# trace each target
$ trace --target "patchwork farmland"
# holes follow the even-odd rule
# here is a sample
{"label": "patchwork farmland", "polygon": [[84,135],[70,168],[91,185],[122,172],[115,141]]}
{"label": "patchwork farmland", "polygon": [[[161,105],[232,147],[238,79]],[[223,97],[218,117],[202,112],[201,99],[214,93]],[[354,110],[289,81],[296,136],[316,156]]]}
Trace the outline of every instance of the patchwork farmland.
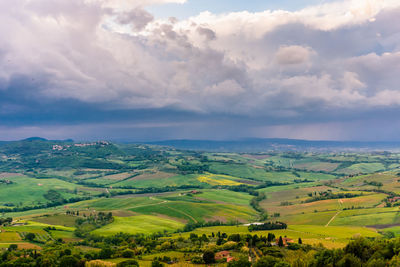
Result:
{"label": "patchwork farmland", "polygon": [[[53,244],[62,244],[79,248],[95,255],[105,248],[94,241],[108,242],[114,238],[151,238],[159,240],[159,246],[146,248],[139,245],[134,257],[142,266],[150,266],[152,260],[159,255],[175,255],[179,267],[197,265],[195,258],[200,254],[193,247],[202,250],[210,246],[217,250],[228,250],[237,258],[247,254],[256,259],[261,250],[254,248],[238,249],[239,243],[215,235],[222,233],[227,236],[253,236],[250,224],[283,222],[287,227],[282,229],[257,230],[257,236],[267,236],[284,237],[288,240],[302,240],[302,244],[315,248],[343,248],[357,238],[392,238],[400,235],[400,155],[383,153],[301,153],[295,152],[235,153],[215,153],[178,150],[170,148],[144,145],[94,144],[98,148],[84,147],[74,148],[73,152],[66,150],[54,150],[52,141],[24,141],[33,153],[25,154],[15,148],[16,144],[0,147],[0,153],[7,156],[0,160],[0,219],[5,221],[0,228],[0,248],[9,248],[12,244],[25,251],[42,250]],[[114,257],[103,257],[102,263],[117,264],[126,260],[121,252]],[[177,244],[181,241],[191,248],[186,251],[178,246],[162,247],[164,242]]]}

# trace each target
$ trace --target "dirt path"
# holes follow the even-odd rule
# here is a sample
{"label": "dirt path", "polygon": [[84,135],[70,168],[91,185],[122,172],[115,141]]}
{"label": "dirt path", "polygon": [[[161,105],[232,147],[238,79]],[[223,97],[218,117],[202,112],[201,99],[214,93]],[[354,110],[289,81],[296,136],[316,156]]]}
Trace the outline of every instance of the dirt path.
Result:
{"label": "dirt path", "polygon": [[330,226],[329,225],[336,217],[338,215],[342,212],[342,207],[343,209],[342,204],[343,203],[342,199],[338,199],[339,206],[339,210],[338,211],[329,221],[325,226],[326,227]]}
{"label": "dirt path", "polygon": [[188,214],[184,212],[171,207],[166,207],[174,211],[182,214],[188,217],[194,221],[196,223],[198,222],[195,218]]}
{"label": "dirt path", "polygon": [[140,205],[132,207],[129,209],[134,208],[143,207],[157,205],[163,204],[168,202],[170,202],[166,200],[161,202],[150,204]]}

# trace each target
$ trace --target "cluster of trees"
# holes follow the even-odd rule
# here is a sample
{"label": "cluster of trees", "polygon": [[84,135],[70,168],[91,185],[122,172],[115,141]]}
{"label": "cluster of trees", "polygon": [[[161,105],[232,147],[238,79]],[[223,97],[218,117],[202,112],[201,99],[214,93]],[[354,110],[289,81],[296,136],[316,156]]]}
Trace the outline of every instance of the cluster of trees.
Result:
{"label": "cluster of trees", "polygon": [[176,166],[178,171],[183,174],[189,174],[198,173],[200,174],[209,171],[209,165],[205,164],[194,164],[187,161],[185,161],[180,164],[177,164]]}
{"label": "cluster of trees", "polygon": [[50,188],[43,196],[44,198],[54,203],[55,202],[60,203],[64,203],[65,200],[60,193],[55,190],[51,189]]}
{"label": "cluster of trees", "polygon": [[61,205],[69,203],[73,203],[77,202],[91,199],[91,197],[87,196],[83,196],[81,197],[75,197],[67,199],[64,199],[64,200],[60,202],[58,201],[45,203],[43,204],[37,204],[32,206],[28,206],[4,208],[0,208],[0,212],[3,213],[15,212],[19,212],[37,209],[44,209]]}
{"label": "cluster of trees", "polygon": [[[193,234],[188,238],[168,239],[164,237],[137,235],[130,235],[121,233],[116,235],[107,237],[93,236],[89,235],[84,240],[74,244],[65,244],[60,240],[47,242],[44,246],[42,250],[26,249],[19,250],[17,245],[12,245],[6,250],[0,253],[0,267],[18,267],[22,266],[51,267],[59,266],[72,267],[95,266],[109,266],[102,260],[114,258],[125,258],[125,260],[118,264],[117,267],[128,266],[139,266],[138,261],[144,255],[154,253],[160,254],[170,251],[181,251],[185,253],[185,259],[192,261],[192,263],[212,263],[216,261],[215,255],[218,251],[227,250],[235,251],[243,256],[248,255],[248,249],[254,247],[268,253],[275,255],[279,253],[279,248],[272,248],[270,242],[276,239],[272,234],[267,237],[252,235],[243,235],[235,234],[228,236],[227,234],[218,232],[209,236],[204,235],[200,236]],[[151,263],[151,267],[156,267],[165,266],[164,263],[171,263],[179,261],[176,258],[172,259],[167,256],[156,256]],[[78,247],[83,245],[98,248],[97,250],[87,250],[83,251]],[[27,240],[34,240],[35,235],[34,234],[27,236]],[[219,245],[210,245],[216,242]]]}
{"label": "cluster of trees", "polygon": [[[122,186],[114,187],[114,189],[137,189],[135,190],[113,191],[112,190],[109,194],[105,193],[99,195],[101,196],[115,196],[119,195],[136,194],[145,194],[156,193],[173,192],[178,190],[195,189],[201,189],[205,187],[198,185],[182,185],[180,186],[168,186],[159,188],[157,187],[137,188],[130,186]],[[98,185],[98,187],[103,187],[102,185]]]}
{"label": "cluster of trees", "polygon": [[293,182],[296,183],[309,183],[314,182],[314,180],[304,179],[294,179]]}
{"label": "cluster of trees", "polygon": [[[370,266],[378,267],[391,266],[400,266],[400,239],[373,239],[357,238],[352,241],[343,249],[327,249],[322,246],[312,246],[303,244],[301,238],[291,242],[281,236],[277,238],[274,234],[270,233],[266,236],[261,236],[249,234],[228,234],[219,232],[208,234],[198,235],[191,233],[189,237],[170,238],[164,235],[132,235],[121,233],[111,236],[104,237],[87,234],[82,241],[71,244],[65,244],[60,240],[47,242],[41,250],[27,249],[19,250],[16,245],[11,245],[8,249],[0,252],[0,267],[28,266],[47,267],[64,266],[68,267],[99,266],[106,266],[102,260],[116,258],[126,258],[116,266],[139,266],[138,261],[145,255],[157,254],[150,266],[157,267],[180,261],[189,261],[200,264],[210,264],[227,260],[215,257],[220,251],[228,251],[234,256],[234,260],[228,263],[228,267],[283,267],[296,266],[319,267],[327,266],[344,267],[349,266],[353,267]],[[162,254],[170,251],[178,251],[183,253],[183,259],[174,259]],[[112,215],[104,213],[96,215],[96,220],[92,217],[91,221],[106,220]],[[96,248],[96,250],[80,250],[81,246]],[[277,222],[266,226],[278,225],[283,223]],[[252,263],[248,260],[252,257]]]}
{"label": "cluster of trees", "polygon": [[250,232],[255,231],[272,230],[283,229],[287,229],[287,224],[283,222],[275,221],[277,222],[268,222],[261,224],[252,224],[248,226],[248,229]]}
{"label": "cluster of trees", "polygon": [[257,191],[258,194],[250,201],[250,204],[253,208],[254,209],[262,214],[266,214],[264,209],[260,206],[260,202],[265,199],[266,199],[266,197],[265,193]]}
{"label": "cluster of trees", "polygon": [[99,213],[90,214],[86,217],[85,213],[83,217],[78,217],[75,221],[76,228],[75,233],[75,235],[79,237],[83,237],[87,236],[89,232],[93,230],[101,227],[114,221],[114,219],[112,215],[112,212],[104,213],[106,212],[97,212]]}
{"label": "cluster of trees", "polygon": [[199,222],[190,222],[185,225],[183,229],[183,232],[189,232],[194,230],[198,228],[204,227],[221,226],[227,226],[238,225],[238,223],[237,221],[233,221],[225,223],[217,220],[215,221],[211,221],[203,222],[205,221]]}
{"label": "cluster of trees", "polygon": [[384,185],[383,184],[382,182],[373,181],[367,182],[369,181],[364,180],[364,184],[369,185],[375,186],[379,188],[380,188]]}
{"label": "cluster of trees", "polygon": [[6,217],[8,218],[0,218],[0,226],[3,225],[7,224],[11,224],[13,220],[11,217]]}
{"label": "cluster of trees", "polygon": [[228,190],[236,192],[244,192],[254,196],[256,196],[258,195],[258,191],[253,187],[243,184],[235,186],[217,186],[220,188],[228,189]]}
{"label": "cluster of trees", "polygon": [[6,184],[7,185],[15,183],[14,182],[10,180],[6,179],[0,179],[0,184]]}
{"label": "cluster of trees", "polygon": [[332,199],[351,198],[352,198],[364,195],[362,194],[364,193],[355,194],[357,193],[334,193],[330,191],[327,191],[323,192],[314,192],[314,196],[313,193],[311,193],[307,194],[312,198],[310,198],[304,201],[307,203],[323,200]]}

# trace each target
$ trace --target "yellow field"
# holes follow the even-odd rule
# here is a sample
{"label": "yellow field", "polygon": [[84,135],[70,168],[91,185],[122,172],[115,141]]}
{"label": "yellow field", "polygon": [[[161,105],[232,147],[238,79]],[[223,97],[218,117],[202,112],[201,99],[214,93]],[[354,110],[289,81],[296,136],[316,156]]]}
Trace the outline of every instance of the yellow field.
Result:
{"label": "yellow field", "polygon": [[223,185],[232,186],[241,185],[242,183],[231,180],[229,179],[233,179],[233,177],[226,175],[220,175],[208,174],[206,175],[200,176],[196,179],[199,180],[201,182],[206,183],[212,185]]}

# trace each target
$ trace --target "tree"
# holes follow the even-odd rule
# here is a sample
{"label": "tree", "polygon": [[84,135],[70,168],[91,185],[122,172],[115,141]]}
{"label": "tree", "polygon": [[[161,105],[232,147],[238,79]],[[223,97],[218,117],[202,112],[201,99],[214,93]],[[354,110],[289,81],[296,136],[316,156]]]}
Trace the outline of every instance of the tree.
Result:
{"label": "tree", "polygon": [[151,267],[162,267],[165,265],[163,264],[157,260],[154,260],[151,265]]}
{"label": "tree", "polygon": [[122,257],[127,258],[132,258],[134,255],[134,251],[130,250],[131,249],[127,249],[122,252]]}
{"label": "tree", "polygon": [[282,261],[281,261],[277,263],[273,266],[276,267],[290,267],[290,264],[286,262]]}
{"label": "tree", "polygon": [[79,260],[73,256],[69,255],[66,255],[60,258],[60,266],[67,267],[74,267],[78,266],[78,264]]}
{"label": "tree", "polygon": [[106,247],[104,248],[102,248],[99,254],[99,257],[102,259],[106,259],[111,258],[111,256],[113,253],[111,249],[112,248]]}
{"label": "tree", "polygon": [[227,266],[230,267],[250,267],[251,265],[251,264],[246,257],[241,257],[241,258],[235,261],[233,261],[229,262]]}
{"label": "tree", "polygon": [[208,250],[203,253],[203,261],[207,264],[214,263],[215,261],[215,253],[212,251]]}
{"label": "tree", "polygon": [[267,240],[269,242],[273,242],[271,241],[275,240],[275,235],[271,233],[268,233]]}
{"label": "tree", "polygon": [[283,247],[284,245],[283,241],[282,236],[280,236],[278,241],[278,245],[279,247]]}
{"label": "tree", "polygon": [[[368,267],[386,267],[387,265],[386,261],[383,259],[371,259],[373,260],[369,260],[366,265]],[[394,266],[399,266],[397,265],[391,265]]]}
{"label": "tree", "polygon": [[342,267],[361,267],[362,265],[360,259],[355,256],[351,254],[347,254],[338,262],[337,266]]}
{"label": "tree", "polygon": [[17,244],[10,244],[8,248],[8,252],[9,251],[17,250],[18,246]]}
{"label": "tree", "polygon": [[254,267],[273,267],[280,261],[276,258],[271,256],[265,256],[261,258],[254,264]]}
{"label": "tree", "polygon": [[25,239],[29,241],[33,241],[35,238],[35,234],[33,233],[28,233],[27,235],[26,233]]}
{"label": "tree", "polygon": [[201,238],[202,241],[205,242],[209,242],[209,240],[205,234],[203,234]]}
{"label": "tree", "polygon": [[135,260],[126,260],[128,261],[124,261],[117,264],[117,267],[131,267],[135,266],[139,267],[139,265],[137,261]]}

